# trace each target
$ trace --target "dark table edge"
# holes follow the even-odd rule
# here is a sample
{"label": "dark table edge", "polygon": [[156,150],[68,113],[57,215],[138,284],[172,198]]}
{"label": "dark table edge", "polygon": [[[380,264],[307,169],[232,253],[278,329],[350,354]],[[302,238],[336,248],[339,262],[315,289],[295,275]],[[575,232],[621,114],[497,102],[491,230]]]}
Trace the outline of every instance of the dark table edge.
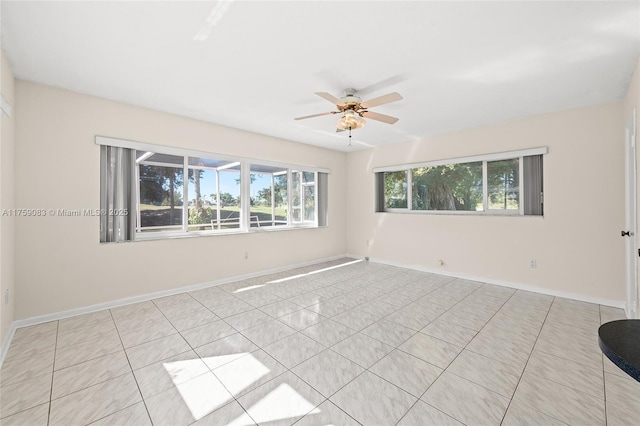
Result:
{"label": "dark table edge", "polygon": [[599,335],[598,339],[598,343],[601,350],[607,357],[610,360],[627,374],[631,377],[640,383],[640,370],[627,363],[625,360],[620,357],[607,346],[602,340]]}

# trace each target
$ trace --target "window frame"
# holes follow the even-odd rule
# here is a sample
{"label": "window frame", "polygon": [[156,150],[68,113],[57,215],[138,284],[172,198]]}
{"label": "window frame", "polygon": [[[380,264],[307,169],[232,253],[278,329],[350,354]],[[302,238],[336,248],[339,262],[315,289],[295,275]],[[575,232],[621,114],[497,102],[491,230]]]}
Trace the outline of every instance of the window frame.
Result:
{"label": "window frame", "polygon": [[[443,215],[475,215],[508,216],[543,216],[537,215],[525,214],[523,191],[524,185],[524,157],[543,155],[548,153],[548,147],[539,147],[529,149],[463,157],[391,166],[376,167],[372,169],[374,175],[381,173],[383,178],[376,180],[377,185],[382,185],[382,188],[376,188],[376,198],[383,197],[382,203],[378,198],[376,202],[376,213],[420,214]],[[412,170],[417,168],[469,163],[482,162],[483,211],[461,210],[419,210],[413,209],[413,203]],[[509,160],[518,159],[518,172],[519,186],[518,209],[489,209],[488,194],[488,169],[487,164],[494,161]],[[385,173],[399,172],[406,171],[407,181],[406,195],[407,203],[407,208],[386,208]]]}
{"label": "window frame", "polygon": [[[319,225],[318,206],[319,193],[318,178],[319,173],[331,174],[330,169],[313,166],[276,162],[221,154],[145,143],[100,136],[96,136],[95,143],[99,145],[105,145],[131,149],[137,151],[143,151],[184,157],[182,166],[177,164],[139,161],[134,168],[134,173],[132,185],[135,196],[137,217],[133,241],[137,241],[246,233],[261,232],[271,232],[285,230],[326,227],[326,224]],[[240,191],[240,228],[228,229],[196,230],[189,230],[189,189],[191,184],[188,177],[189,170],[197,170],[204,167],[189,165],[189,157],[200,157],[230,162],[239,163]],[[154,232],[142,232],[140,216],[140,177],[139,164],[173,167],[183,170],[183,189],[182,225],[174,225],[180,230],[166,230]],[[251,165],[277,167],[287,171],[287,223],[283,225],[259,227],[251,227],[250,221]],[[291,170],[299,171],[301,176],[305,172],[312,172],[314,176],[314,220],[293,221],[291,215]],[[220,170],[216,170],[216,186],[218,217],[220,205]],[[272,188],[272,209],[275,202],[275,195]],[[326,186],[323,191],[329,191]],[[304,218],[304,205],[302,213]]]}

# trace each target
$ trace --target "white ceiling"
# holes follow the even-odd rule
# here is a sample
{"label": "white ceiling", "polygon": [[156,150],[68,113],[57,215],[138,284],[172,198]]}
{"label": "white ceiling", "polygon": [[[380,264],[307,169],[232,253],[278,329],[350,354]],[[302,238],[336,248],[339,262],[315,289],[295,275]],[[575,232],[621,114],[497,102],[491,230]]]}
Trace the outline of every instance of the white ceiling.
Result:
{"label": "white ceiling", "polygon": [[[2,45],[18,78],[295,141],[345,151],[421,139],[428,136],[522,117],[623,99],[640,50],[640,1],[501,2],[337,1],[59,2],[6,1],[2,2]],[[336,115],[294,122],[293,117],[331,111],[334,106],[313,92],[328,92],[338,97],[350,86],[360,90],[363,100],[398,91],[405,100],[371,109],[401,118],[394,126],[369,120],[366,126],[353,132],[353,147],[348,147],[346,133],[335,134]]]}

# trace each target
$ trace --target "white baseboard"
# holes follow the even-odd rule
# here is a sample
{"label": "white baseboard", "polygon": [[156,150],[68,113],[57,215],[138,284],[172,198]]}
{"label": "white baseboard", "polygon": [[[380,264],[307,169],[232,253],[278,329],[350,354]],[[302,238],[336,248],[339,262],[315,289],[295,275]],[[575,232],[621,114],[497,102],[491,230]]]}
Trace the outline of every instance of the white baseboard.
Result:
{"label": "white baseboard", "polygon": [[[625,308],[625,302],[617,300],[597,298],[581,294],[561,291],[525,284],[490,278],[463,273],[446,271],[439,269],[430,268],[419,265],[413,265],[379,259],[368,258],[370,262],[399,267],[446,276],[491,284],[527,291],[558,297],[565,298],[623,309]],[[361,258],[363,257],[347,253],[346,257]]]}
{"label": "white baseboard", "polygon": [[272,274],[318,264],[343,258],[348,257],[347,255],[339,255],[283,267],[265,270],[253,273],[240,275],[218,280],[157,292],[135,296],[63,311],[14,321],[10,327],[9,332],[2,343],[0,355],[0,367],[1,367],[16,330],[23,327],[59,320],[71,317],[90,313],[154,299],[207,288],[252,278],[264,275]]}

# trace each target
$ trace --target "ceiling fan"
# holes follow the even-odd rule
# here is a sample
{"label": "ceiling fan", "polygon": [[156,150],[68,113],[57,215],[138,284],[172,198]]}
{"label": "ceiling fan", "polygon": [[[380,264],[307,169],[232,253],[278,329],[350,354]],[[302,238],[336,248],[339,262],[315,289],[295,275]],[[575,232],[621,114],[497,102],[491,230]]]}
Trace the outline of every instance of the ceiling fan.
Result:
{"label": "ceiling fan", "polygon": [[344,96],[339,99],[328,93],[324,92],[315,92],[315,94],[327,100],[337,106],[337,111],[333,111],[305,116],[295,118],[295,120],[299,120],[333,114],[343,114],[337,123],[337,132],[360,128],[365,125],[365,118],[383,122],[389,124],[393,124],[399,120],[398,118],[383,114],[369,111],[369,108],[401,100],[403,97],[399,94],[395,92],[384,95],[364,102],[356,95],[357,91],[351,87],[344,90]]}

